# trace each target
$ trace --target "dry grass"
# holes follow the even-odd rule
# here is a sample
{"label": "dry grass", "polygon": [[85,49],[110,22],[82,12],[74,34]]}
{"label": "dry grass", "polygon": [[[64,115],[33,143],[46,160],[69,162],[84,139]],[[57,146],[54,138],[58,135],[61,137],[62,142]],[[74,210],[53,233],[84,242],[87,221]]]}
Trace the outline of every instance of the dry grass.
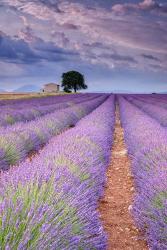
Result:
{"label": "dry grass", "polygon": [[62,95],[67,94],[63,92],[57,93],[17,93],[9,92],[7,93],[0,93],[0,100],[9,99],[19,99],[34,98],[42,97],[47,96],[51,96]]}

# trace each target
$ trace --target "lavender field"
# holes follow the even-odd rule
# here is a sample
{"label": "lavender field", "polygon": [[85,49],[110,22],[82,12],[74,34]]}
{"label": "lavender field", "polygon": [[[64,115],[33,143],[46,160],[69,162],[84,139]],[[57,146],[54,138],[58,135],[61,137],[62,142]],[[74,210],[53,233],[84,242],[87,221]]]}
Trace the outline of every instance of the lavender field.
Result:
{"label": "lavender field", "polygon": [[[105,226],[106,222],[111,228],[114,224],[103,220],[99,208],[100,201],[104,198],[105,191],[109,178],[107,172],[114,154],[113,145],[117,144],[116,135],[118,136],[117,124],[122,129],[125,147],[124,151],[117,151],[117,161],[121,161],[121,153],[129,159],[131,175],[134,190],[132,200],[126,213],[130,215],[136,228],[138,240],[142,239],[147,249],[156,250],[167,250],[167,106],[167,95],[123,95],[86,93],[73,95],[52,96],[37,98],[6,100],[0,100],[1,111],[0,116],[0,250],[56,250],[96,250],[115,249],[112,240],[116,236],[109,233]],[[129,235],[127,245],[121,249],[143,249],[142,246],[130,248],[131,244]],[[108,206],[108,215],[112,216],[113,207]],[[119,170],[116,176],[119,182]],[[114,203],[122,202],[115,199]],[[122,235],[126,234],[123,230]]]}

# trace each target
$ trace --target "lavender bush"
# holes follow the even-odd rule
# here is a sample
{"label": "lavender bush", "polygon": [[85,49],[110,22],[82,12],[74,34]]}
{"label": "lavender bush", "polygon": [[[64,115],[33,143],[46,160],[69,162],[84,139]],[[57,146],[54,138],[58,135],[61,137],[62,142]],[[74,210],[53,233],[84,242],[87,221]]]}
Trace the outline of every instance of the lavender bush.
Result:
{"label": "lavender bush", "polygon": [[23,250],[32,249],[57,249],[64,250],[87,249],[97,249],[102,250],[106,249],[106,237],[101,224],[97,210],[97,202],[99,198],[103,193],[103,188],[105,181],[105,173],[109,162],[111,146],[113,141],[114,117],[114,113],[115,109],[113,96],[112,96],[89,115],[82,119],[75,127],[52,139],[48,145],[31,161],[28,160],[16,167],[10,169],[1,175],[0,194],[0,245],[2,250],[11,249],[19,249]]}
{"label": "lavender bush", "polygon": [[67,95],[61,96],[57,96],[53,98],[48,99],[48,103],[43,103],[43,98],[38,98],[39,102],[34,105],[34,104],[30,99],[27,105],[26,105],[19,102],[17,103],[13,106],[6,105],[6,106],[1,108],[0,119],[0,126],[4,126],[4,127],[15,124],[17,122],[21,121],[25,122],[28,121],[33,120],[46,114],[48,114],[54,112],[54,111],[69,107],[78,103],[79,103],[97,98],[100,95],[90,94],[86,94],[82,95]]}
{"label": "lavender bush", "polygon": [[[162,126],[167,126],[167,111],[164,106],[165,105],[158,106],[160,105],[156,105],[156,100],[152,103],[148,103],[148,100],[146,102],[141,100],[139,100],[135,98],[134,98],[130,100],[132,101],[131,102],[143,111],[145,112],[153,118],[157,120]],[[150,98],[146,98],[148,99]]]}
{"label": "lavender bush", "polygon": [[69,127],[76,124],[77,121],[89,113],[104,101],[107,97],[107,95],[101,95],[101,96],[93,100],[72,106],[68,108],[48,114],[42,117],[30,122],[26,123],[21,122],[14,125],[10,127],[4,129],[0,129],[0,149],[3,153],[1,154],[0,161],[0,169],[8,169],[12,165],[16,164],[21,161],[32,151],[39,150],[40,146],[46,144],[50,138],[58,134]]}
{"label": "lavender bush", "polygon": [[125,139],[128,146],[128,150],[133,159],[132,166],[132,172],[134,176],[136,191],[137,192],[135,197],[132,211],[137,225],[146,235],[151,250],[163,250],[167,249],[167,181],[167,140],[166,129],[162,127],[159,123],[152,119],[143,112],[128,102],[124,99],[120,97],[119,100],[121,116],[121,121],[125,131]]}

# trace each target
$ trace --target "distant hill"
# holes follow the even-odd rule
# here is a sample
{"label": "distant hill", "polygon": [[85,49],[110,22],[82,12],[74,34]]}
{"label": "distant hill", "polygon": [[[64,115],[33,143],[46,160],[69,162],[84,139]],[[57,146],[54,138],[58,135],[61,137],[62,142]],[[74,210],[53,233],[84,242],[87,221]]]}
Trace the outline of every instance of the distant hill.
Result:
{"label": "distant hill", "polygon": [[21,87],[14,90],[13,92],[39,92],[40,90],[40,88],[35,85],[25,85]]}

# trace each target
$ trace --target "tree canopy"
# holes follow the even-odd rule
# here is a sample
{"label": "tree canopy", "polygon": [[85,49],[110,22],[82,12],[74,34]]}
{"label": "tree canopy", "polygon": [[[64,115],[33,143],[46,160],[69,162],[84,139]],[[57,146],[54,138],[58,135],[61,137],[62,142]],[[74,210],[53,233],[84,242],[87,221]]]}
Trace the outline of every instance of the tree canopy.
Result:
{"label": "tree canopy", "polygon": [[65,92],[71,92],[73,89],[75,93],[76,92],[78,91],[76,90],[85,89],[87,88],[87,85],[85,83],[84,76],[80,73],[76,71],[69,71],[67,72],[62,74],[62,87],[63,87]]}

